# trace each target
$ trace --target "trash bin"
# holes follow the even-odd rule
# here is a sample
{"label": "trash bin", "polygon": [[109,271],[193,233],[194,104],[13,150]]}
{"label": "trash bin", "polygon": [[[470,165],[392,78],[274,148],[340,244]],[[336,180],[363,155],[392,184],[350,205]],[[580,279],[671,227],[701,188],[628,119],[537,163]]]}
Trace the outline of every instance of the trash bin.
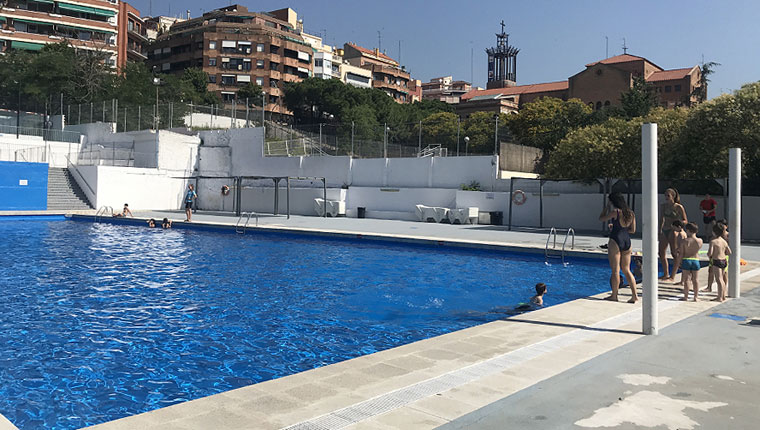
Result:
{"label": "trash bin", "polygon": [[357,207],[357,218],[365,218],[366,214],[366,207]]}
{"label": "trash bin", "polygon": [[491,224],[494,225],[503,225],[503,212],[501,211],[493,211],[495,212],[491,212]]}

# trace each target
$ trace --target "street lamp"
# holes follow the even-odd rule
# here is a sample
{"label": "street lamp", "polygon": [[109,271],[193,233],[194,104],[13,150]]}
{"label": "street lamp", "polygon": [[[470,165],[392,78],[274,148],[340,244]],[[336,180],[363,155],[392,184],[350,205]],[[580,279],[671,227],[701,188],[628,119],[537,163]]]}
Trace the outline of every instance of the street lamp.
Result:
{"label": "street lamp", "polygon": [[265,97],[266,97],[266,93],[263,89],[261,93],[262,97],[262,128],[266,127],[265,126],[265,106],[266,102]]}
{"label": "street lamp", "polygon": [[159,87],[161,84],[161,80],[158,76],[153,78],[153,83],[156,89],[156,99],[154,121],[154,129],[158,131],[159,121]]}
{"label": "street lamp", "polygon": [[387,145],[388,136],[390,129],[391,128],[387,127],[387,124],[384,124],[384,144],[383,148],[384,152],[384,158],[388,158]]}
{"label": "street lamp", "polygon": [[467,157],[468,153],[468,150],[470,138],[466,136],[464,137],[465,147],[465,154]]}

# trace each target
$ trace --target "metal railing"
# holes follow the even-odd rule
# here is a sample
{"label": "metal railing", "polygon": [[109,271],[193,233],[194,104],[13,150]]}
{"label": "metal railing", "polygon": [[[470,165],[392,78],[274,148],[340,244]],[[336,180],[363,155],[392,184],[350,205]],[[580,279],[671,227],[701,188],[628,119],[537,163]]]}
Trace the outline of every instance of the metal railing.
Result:
{"label": "metal railing", "polygon": [[28,127],[19,127],[8,125],[0,125],[0,134],[39,137],[45,141],[50,141],[72,143],[79,143],[81,140],[81,134],[77,132],[63,130]]}

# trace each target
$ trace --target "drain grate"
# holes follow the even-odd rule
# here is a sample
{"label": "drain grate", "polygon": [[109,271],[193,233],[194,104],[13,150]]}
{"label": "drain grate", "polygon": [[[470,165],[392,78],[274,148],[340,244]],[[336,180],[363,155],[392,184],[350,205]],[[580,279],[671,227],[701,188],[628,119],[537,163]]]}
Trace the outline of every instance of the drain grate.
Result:
{"label": "drain grate", "polygon": [[[576,344],[600,334],[601,330],[618,328],[639,319],[641,311],[636,309],[626,313],[592,325],[585,329],[577,329],[457,370],[432,378],[329,413],[285,428],[285,430],[317,430],[340,429],[359,422],[365,419],[385,413],[417,401],[516,366],[546,354],[558,351],[562,348]],[[678,302],[666,302],[659,303],[659,309],[663,311],[675,306]]]}

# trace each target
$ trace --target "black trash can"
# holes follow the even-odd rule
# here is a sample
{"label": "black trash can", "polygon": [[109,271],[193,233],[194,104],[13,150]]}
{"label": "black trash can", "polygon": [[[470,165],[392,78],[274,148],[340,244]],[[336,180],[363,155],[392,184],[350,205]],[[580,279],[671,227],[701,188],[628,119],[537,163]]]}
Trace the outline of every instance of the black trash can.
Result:
{"label": "black trash can", "polygon": [[366,208],[364,207],[357,207],[357,218],[365,218],[366,214]]}
{"label": "black trash can", "polygon": [[491,225],[503,225],[503,212],[501,211],[495,211],[490,213],[491,217]]}

